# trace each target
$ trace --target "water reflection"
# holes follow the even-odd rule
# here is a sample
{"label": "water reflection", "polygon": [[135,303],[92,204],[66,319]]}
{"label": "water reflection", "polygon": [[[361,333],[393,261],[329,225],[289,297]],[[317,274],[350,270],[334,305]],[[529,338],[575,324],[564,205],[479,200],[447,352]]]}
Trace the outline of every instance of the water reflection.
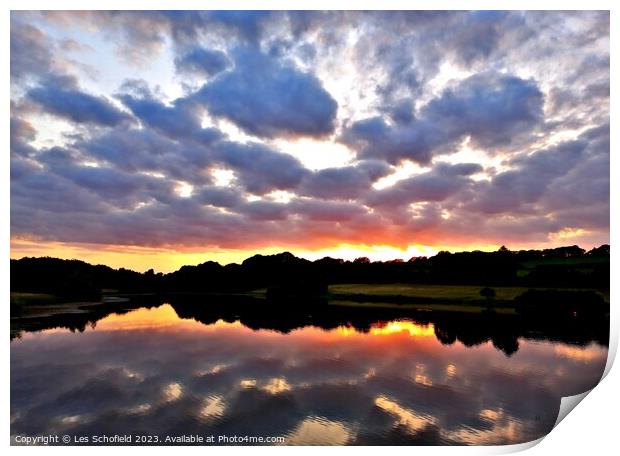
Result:
{"label": "water reflection", "polygon": [[285,436],[286,444],[501,444],[522,442],[538,438],[550,430],[557,416],[560,397],[580,393],[594,386],[602,374],[608,349],[594,342],[581,346],[549,341],[518,338],[518,350],[508,357],[489,340],[470,346],[458,339],[443,344],[433,323],[423,324],[405,320],[371,323],[361,330],[350,324],[339,324],[330,330],[312,326],[293,329],[287,333],[266,329],[253,330],[237,320],[206,323],[180,317],[170,304],[154,308],[136,310],[120,315],[109,315],[79,334],[59,329],[24,334],[11,344],[11,433],[32,435],[51,433],[78,435],[133,433],[168,435],[206,434],[223,435]]}

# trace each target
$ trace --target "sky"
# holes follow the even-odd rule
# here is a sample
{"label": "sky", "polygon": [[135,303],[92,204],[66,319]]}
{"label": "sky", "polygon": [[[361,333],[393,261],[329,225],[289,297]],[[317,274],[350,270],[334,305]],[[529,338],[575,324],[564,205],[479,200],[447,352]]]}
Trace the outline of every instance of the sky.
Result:
{"label": "sky", "polygon": [[53,11],[11,13],[11,258],[47,255],[144,270],[168,271],[205,261],[238,262],[254,254],[288,251],[311,260],[328,256],[352,259],[361,256],[383,260],[433,254],[440,251],[541,248],[578,244],[586,249],[609,242],[610,185],[609,104],[610,71],[609,12],[429,11],[386,12],[186,11]]}

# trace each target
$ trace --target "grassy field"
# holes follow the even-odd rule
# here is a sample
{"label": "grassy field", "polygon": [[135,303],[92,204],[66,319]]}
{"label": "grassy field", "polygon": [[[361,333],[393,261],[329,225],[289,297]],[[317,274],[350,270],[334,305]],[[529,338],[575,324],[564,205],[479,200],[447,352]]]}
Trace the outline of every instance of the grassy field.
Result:
{"label": "grassy field", "polygon": [[[456,300],[478,300],[483,299],[479,293],[483,286],[460,285],[429,285],[407,284],[339,284],[329,286],[329,293],[333,296],[342,295],[361,294],[375,296],[394,296],[421,297],[437,299]],[[491,287],[496,291],[496,300],[511,300],[528,289],[527,288],[517,287]]]}
{"label": "grassy field", "polygon": [[[495,298],[488,300],[481,296],[480,292],[483,286],[465,285],[432,285],[410,284],[338,284],[329,286],[329,304],[341,306],[410,309],[433,311],[444,311],[474,313],[479,313],[492,308],[494,312],[504,314],[512,314],[516,313],[514,299],[529,289],[525,287],[491,287],[495,292]],[[609,292],[605,290],[597,290],[609,303]]]}
{"label": "grassy field", "polygon": [[565,265],[569,266],[580,265],[586,265],[608,263],[610,258],[602,257],[579,257],[575,258],[546,258],[521,262],[521,267],[528,269],[532,269],[538,266]]}
{"label": "grassy field", "polygon": [[52,304],[59,301],[58,297],[51,294],[36,293],[14,292],[10,292],[10,304],[19,306]]}
{"label": "grassy field", "polygon": [[[329,306],[338,306],[360,308],[375,308],[388,309],[433,311],[440,312],[479,313],[488,310],[486,306],[462,304],[400,304],[377,302],[361,302],[342,300],[329,300]],[[516,310],[512,307],[494,307],[493,310],[497,314],[512,315],[516,314]]]}
{"label": "grassy field", "polygon": [[524,277],[528,275],[539,266],[570,266],[580,271],[585,272],[591,271],[595,266],[609,262],[609,258],[601,257],[580,257],[576,258],[548,258],[526,261],[520,263],[520,268],[517,272],[517,277]]}

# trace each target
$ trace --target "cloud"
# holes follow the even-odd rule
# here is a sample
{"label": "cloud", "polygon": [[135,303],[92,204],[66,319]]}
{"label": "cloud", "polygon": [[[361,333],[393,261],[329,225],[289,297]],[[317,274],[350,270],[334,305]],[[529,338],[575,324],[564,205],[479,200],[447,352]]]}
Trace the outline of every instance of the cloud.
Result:
{"label": "cloud", "polygon": [[205,204],[223,208],[233,208],[239,206],[244,201],[241,194],[237,189],[229,188],[221,188],[208,186],[198,191],[195,198],[202,204]]}
{"label": "cloud", "polygon": [[290,155],[278,152],[258,143],[250,143],[244,144],[232,142],[222,142],[215,148],[215,159],[232,168],[239,177],[239,183],[249,192],[259,194],[267,193],[273,190],[286,190],[296,188],[308,172],[298,160]]}
{"label": "cloud", "polygon": [[11,25],[10,44],[10,71],[12,82],[28,76],[36,76],[47,73],[52,68],[52,58],[50,50],[51,45],[46,35],[38,28],[29,24],[16,23],[12,21]]}
{"label": "cloud", "polygon": [[420,202],[435,202],[442,201],[462,190],[474,182],[467,176],[482,171],[481,165],[464,163],[456,165],[442,163],[436,166],[430,171],[399,181],[392,187],[370,193],[367,198],[368,204],[374,207],[388,208],[393,211],[399,206]]}
{"label": "cloud", "polygon": [[246,202],[242,208],[243,214],[247,215],[250,220],[263,221],[282,221],[286,219],[288,215],[287,212],[287,208],[285,204],[265,201]]}
{"label": "cloud", "polygon": [[346,222],[356,217],[366,214],[366,209],[362,206],[356,203],[325,201],[304,198],[295,200],[289,204],[294,214],[304,216],[308,221],[339,222]]}
{"label": "cloud", "polygon": [[[10,121],[10,148],[12,156],[14,155],[23,156],[27,156],[33,154],[36,150],[28,144],[28,143],[36,138],[36,131],[32,125],[32,124],[23,118],[16,116],[11,116]],[[14,107],[12,102],[12,112]]]}
{"label": "cloud", "polygon": [[586,143],[578,140],[563,143],[557,146],[536,152],[526,157],[519,157],[510,161],[514,168],[498,174],[488,183],[479,185],[472,207],[485,213],[511,212],[518,211],[528,204],[536,203],[544,194],[552,181],[567,173],[582,159]]}
{"label": "cloud", "polygon": [[137,117],[145,124],[163,134],[172,138],[186,137],[190,137],[201,129],[199,114],[195,109],[181,102],[176,102],[171,106],[167,106],[149,94],[142,97],[136,97],[129,94],[124,94],[119,97],[123,104],[129,108],[133,114]]}
{"label": "cloud", "polygon": [[304,195],[322,198],[348,199],[357,197],[370,188],[373,182],[386,175],[391,171],[390,167],[383,162],[375,161],[366,161],[354,166],[350,166],[335,168],[328,168],[320,170],[308,175],[302,183],[299,190]]}
{"label": "cloud", "polygon": [[[330,246],[345,243],[452,245],[555,242],[548,236],[567,228],[587,231],[582,240],[609,241],[609,12],[336,12],[52,11],[11,13],[11,225],[12,235],[66,241],[184,247]],[[305,136],[319,139],[336,147],[296,148],[294,139]],[[379,190],[372,186],[384,176],[399,177],[405,177]],[[224,169],[234,177],[225,186],[213,176]],[[89,64],[99,75],[94,80],[84,71]],[[85,43],[101,55],[79,51]],[[329,151],[346,149],[346,157]]]}
{"label": "cloud", "polygon": [[475,145],[482,147],[491,152],[498,147],[508,145],[523,135],[532,132],[537,125],[543,122],[543,95],[534,81],[524,80],[518,77],[492,73],[484,73],[472,76],[459,82],[455,87],[446,89],[437,98],[431,99],[409,123],[388,124],[383,117],[375,117],[357,121],[344,131],[342,139],[345,143],[358,148],[360,157],[367,158],[383,159],[395,165],[405,159],[428,165],[434,155],[450,152],[455,142],[468,135]]}
{"label": "cloud", "polygon": [[177,72],[193,74],[209,78],[229,68],[231,63],[224,52],[217,50],[211,50],[199,47],[197,47],[174,59]]}
{"label": "cloud", "polygon": [[68,86],[65,77],[60,78],[54,77],[47,80],[41,85],[28,91],[27,96],[30,100],[36,103],[47,113],[78,123],[84,123],[110,127],[115,126],[130,119],[128,115],[119,110],[104,97],[91,95],[82,91],[76,87]]}
{"label": "cloud", "polygon": [[113,164],[117,167],[135,172],[139,171],[156,172],[167,171],[175,176],[176,162],[184,166],[188,164],[180,160],[182,156],[179,144],[151,129],[129,129],[117,128],[89,138],[85,138],[76,142],[75,147],[83,151],[97,161],[103,161]]}
{"label": "cloud", "polygon": [[446,89],[439,98],[432,100],[422,110],[421,116],[431,122],[438,124],[457,138],[468,135],[481,147],[490,149],[509,144],[519,135],[531,132],[543,120],[543,95],[535,81],[522,79],[518,77],[494,73],[482,73],[470,77],[461,82],[453,89]]}
{"label": "cloud", "polygon": [[495,52],[501,50],[502,41],[508,38],[512,38],[512,31],[518,27],[526,37],[531,33],[523,25],[523,20],[518,16],[505,11],[473,11],[458,17],[453,27],[447,30],[446,40],[449,44],[448,48],[456,61],[466,66],[471,66],[477,63],[483,62]]}
{"label": "cloud", "polygon": [[291,65],[280,62],[252,48],[238,48],[233,53],[235,64],[234,70],[222,74],[214,80],[203,86],[192,98],[205,104],[211,115],[228,119],[246,132],[256,136],[270,138],[277,136],[323,136],[334,131],[337,104],[315,76],[299,71]]}
{"label": "cloud", "polygon": [[229,31],[233,31],[246,41],[252,43],[258,42],[263,32],[262,25],[273,13],[268,11],[227,11],[222,10],[209,12],[207,22],[208,24],[224,26]]}
{"label": "cloud", "polygon": [[[296,188],[309,171],[293,156],[279,152],[260,143],[240,143],[227,140],[216,131],[212,132],[208,129],[202,129],[196,132],[190,128],[185,136],[180,133],[174,138],[157,133],[156,129],[125,129],[117,128],[76,144],[76,148],[98,160],[102,160],[121,170],[128,170],[134,173],[141,171],[160,174],[167,178],[182,180],[194,185],[203,186],[212,182],[210,170],[217,167],[230,169],[235,173],[236,183],[250,193],[263,194],[275,190],[288,190]],[[162,128],[168,133],[172,133],[164,121]],[[152,116],[153,112],[147,110],[146,116]]]}

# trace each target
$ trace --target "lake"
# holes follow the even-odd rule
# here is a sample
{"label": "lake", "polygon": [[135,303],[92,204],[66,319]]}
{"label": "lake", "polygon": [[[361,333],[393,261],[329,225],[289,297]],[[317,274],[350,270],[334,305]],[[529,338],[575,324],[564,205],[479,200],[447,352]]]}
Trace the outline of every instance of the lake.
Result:
{"label": "lake", "polygon": [[[508,348],[489,338],[469,342],[461,337],[447,337],[434,321],[421,322],[405,318],[370,321],[362,327],[343,322],[327,327],[309,323],[283,331],[252,325],[234,317],[207,322],[185,317],[169,303],[105,316],[78,332],[61,327],[25,333],[11,341],[11,432],[13,444],[25,436],[68,435],[72,444],[84,437],[92,443],[121,443],[94,441],[93,437],[126,436],[132,444],[157,443],[233,443],[356,445],[474,445],[523,443],[540,437],[550,431],[557,417],[561,397],[581,393],[595,386],[602,374],[607,356],[607,347],[595,341],[570,343],[539,334],[535,337],[515,336]],[[190,441],[202,436],[203,442]],[[166,436],[178,439],[165,442]]]}

